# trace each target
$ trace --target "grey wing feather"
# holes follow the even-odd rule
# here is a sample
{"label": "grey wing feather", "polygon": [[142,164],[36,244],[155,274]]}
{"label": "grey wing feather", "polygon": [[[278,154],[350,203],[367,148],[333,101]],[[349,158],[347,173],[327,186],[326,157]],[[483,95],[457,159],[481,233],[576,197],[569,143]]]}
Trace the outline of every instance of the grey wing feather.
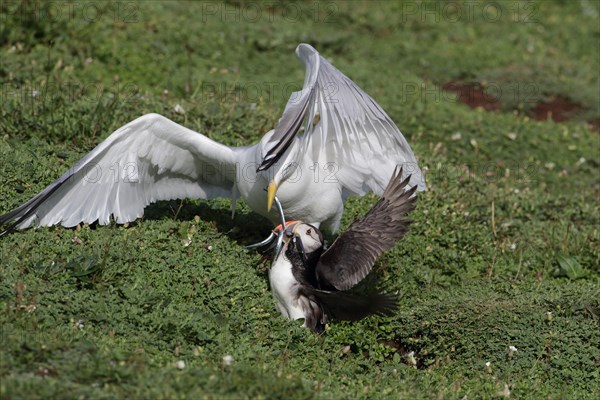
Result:
{"label": "grey wing feather", "polygon": [[379,105],[366,93],[309,45],[301,43],[296,50],[297,55],[306,68],[306,74],[303,91],[293,93],[269,143],[268,150],[259,169],[266,169],[279,159],[300,131],[301,123],[305,120],[305,133],[298,138],[302,141],[302,155],[308,151],[314,161],[325,167],[328,163],[335,163],[335,177],[342,185],[344,195],[362,195],[370,191],[381,194],[397,165],[402,165],[405,176],[411,175],[411,186],[418,186],[418,190],[425,190],[425,180],[409,144],[391,119]]}
{"label": "grey wing feather", "polygon": [[305,65],[306,71],[305,81],[302,90],[291,94],[290,98],[275,130],[268,144],[267,152],[263,157],[263,161],[257,169],[257,171],[265,170],[277,162],[294,140],[297,133],[300,129],[314,101],[319,71],[320,57],[316,51],[307,51],[299,45],[296,51],[301,61]]}
{"label": "grey wing feather", "polygon": [[234,150],[213,141],[157,114],[148,114],[129,123],[114,132],[58,179],[26,203],[0,217],[0,226],[13,222],[0,236],[15,228],[25,228],[32,225],[47,226],[58,224],[69,227],[81,222],[90,223],[98,220],[101,225],[109,223],[111,214],[119,224],[131,221],[143,215],[143,209],[149,204],[158,200],[191,198],[233,197],[232,189],[235,184],[235,171],[236,155]]}
{"label": "grey wing feather", "polygon": [[381,198],[361,220],[356,221],[341,235],[336,239],[332,245],[321,257],[316,267],[317,279],[321,288],[333,287],[338,290],[349,290],[368,275],[377,259],[384,251],[393,247],[395,243],[403,237],[408,230],[411,222],[405,216],[415,208],[416,195],[414,197],[415,185],[410,190],[405,190],[410,180],[410,176],[402,180],[402,170],[396,169],[388,185]]}

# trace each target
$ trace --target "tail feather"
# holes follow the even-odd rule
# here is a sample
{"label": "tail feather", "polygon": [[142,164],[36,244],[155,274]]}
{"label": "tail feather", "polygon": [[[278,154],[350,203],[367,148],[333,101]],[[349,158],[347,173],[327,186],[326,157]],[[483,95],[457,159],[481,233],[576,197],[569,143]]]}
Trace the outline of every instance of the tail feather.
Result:
{"label": "tail feather", "polygon": [[385,293],[365,296],[355,295],[343,292],[319,290],[315,289],[313,294],[319,301],[322,305],[327,315],[335,319],[352,321],[356,321],[364,318],[370,315],[392,315],[397,307],[398,298],[394,295]]}

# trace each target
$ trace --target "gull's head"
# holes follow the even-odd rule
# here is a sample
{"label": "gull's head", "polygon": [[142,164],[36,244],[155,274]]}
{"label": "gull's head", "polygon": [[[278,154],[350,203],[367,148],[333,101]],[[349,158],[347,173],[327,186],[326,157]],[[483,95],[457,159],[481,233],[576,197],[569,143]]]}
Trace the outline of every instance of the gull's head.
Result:
{"label": "gull's head", "polygon": [[298,162],[294,161],[281,163],[277,163],[272,166],[269,172],[269,183],[267,189],[267,210],[270,211],[272,207],[275,196],[281,184],[286,181],[292,181],[297,180],[301,171]]}

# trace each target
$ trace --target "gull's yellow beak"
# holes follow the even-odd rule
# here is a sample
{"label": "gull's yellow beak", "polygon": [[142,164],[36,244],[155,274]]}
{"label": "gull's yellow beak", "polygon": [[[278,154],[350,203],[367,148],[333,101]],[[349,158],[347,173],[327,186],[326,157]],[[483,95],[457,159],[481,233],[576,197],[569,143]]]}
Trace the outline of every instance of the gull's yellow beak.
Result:
{"label": "gull's yellow beak", "polygon": [[267,189],[268,194],[267,203],[267,211],[270,211],[272,207],[276,192],[277,192],[277,184],[272,180],[271,180],[268,186],[268,191]]}

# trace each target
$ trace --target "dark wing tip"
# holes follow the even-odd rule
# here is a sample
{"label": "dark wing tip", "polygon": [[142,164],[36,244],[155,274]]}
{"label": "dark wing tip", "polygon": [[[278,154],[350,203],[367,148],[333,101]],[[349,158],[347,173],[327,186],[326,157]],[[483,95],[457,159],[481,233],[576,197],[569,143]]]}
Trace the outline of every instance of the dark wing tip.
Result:
{"label": "dark wing tip", "polygon": [[264,171],[265,170],[272,166],[278,159],[281,155],[278,157],[274,156],[270,156],[270,154],[267,154],[261,163],[256,170],[256,172]]}
{"label": "dark wing tip", "polygon": [[15,222],[6,228],[1,232],[0,233],[0,238],[10,233],[15,230],[19,223],[19,221]]}
{"label": "dark wing tip", "polygon": [[6,228],[0,233],[0,237],[2,237],[17,229],[18,226],[37,211],[39,207],[55,193],[74,173],[71,170],[64,175],[41,192],[28,201],[17,208],[1,216],[0,217],[0,226],[13,222],[12,224]]}
{"label": "dark wing tip", "polygon": [[[403,170],[402,166],[397,165],[390,179],[382,195],[382,198],[387,198],[392,197],[396,194],[402,194],[404,189],[408,186],[410,181],[412,177],[412,174],[409,174],[402,180]],[[404,191],[406,192],[410,192],[411,196],[414,194],[418,187],[418,185],[415,185]]]}

